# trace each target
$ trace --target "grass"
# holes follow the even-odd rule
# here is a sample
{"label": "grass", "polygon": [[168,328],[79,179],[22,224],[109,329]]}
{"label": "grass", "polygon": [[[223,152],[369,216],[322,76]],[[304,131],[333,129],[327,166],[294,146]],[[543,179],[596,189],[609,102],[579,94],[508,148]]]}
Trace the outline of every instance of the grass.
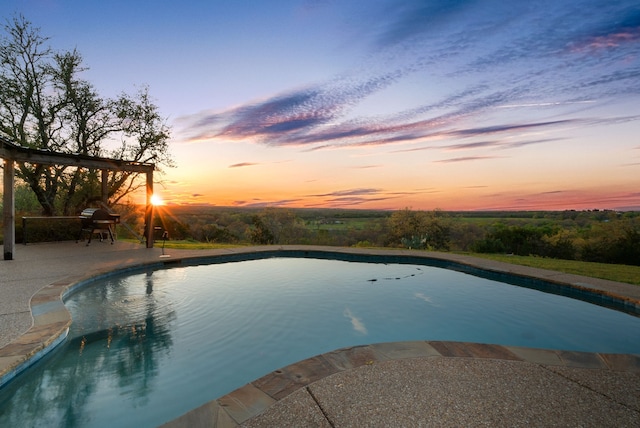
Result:
{"label": "grass", "polygon": [[469,255],[508,263],[563,272],[568,273],[632,284],[636,285],[640,285],[640,266],[598,263],[546,258],[533,256],[520,256],[500,254],[489,254],[469,253]]}

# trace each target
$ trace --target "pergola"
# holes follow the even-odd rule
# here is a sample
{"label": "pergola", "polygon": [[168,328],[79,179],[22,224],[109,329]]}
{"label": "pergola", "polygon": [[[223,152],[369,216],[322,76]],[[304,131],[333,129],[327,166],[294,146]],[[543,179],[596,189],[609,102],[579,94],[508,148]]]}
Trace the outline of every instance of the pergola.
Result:
{"label": "pergola", "polygon": [[155,164],[128,161],[77,154],[67,154],[23,147],[12,143],[0,136],[0,158],[4,159],[3,192],[4,244],[4,260],[12,260],[15,252],[15,203],[14,186],[15,162],[25,162],[37,164],[58,165],[66,165],[79,167],[100,169],[102,173],[102,198],[106,203],[108,170],[120,171],[136,172],[146,174],[146,194],[145,227],[146,244],[147,248],[153,247],[153,206],[150,201],[153,193],[153,172],[155,168]]}

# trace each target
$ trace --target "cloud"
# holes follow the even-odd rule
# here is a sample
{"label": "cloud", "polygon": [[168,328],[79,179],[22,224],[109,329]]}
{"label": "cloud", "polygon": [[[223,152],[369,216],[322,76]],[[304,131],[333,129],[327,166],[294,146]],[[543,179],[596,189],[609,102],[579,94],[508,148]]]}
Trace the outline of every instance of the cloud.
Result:
{"label": "cloud", "polygon": [[379,164],[375,164],[373,165],[367,165],[357,166],[351,167],[354,169],[364,169],[379,168],[384,166]]}
{"label": "cloud", "polygon": [[515,108],[546,107],[554,107],[566,105],[581,104],[592,104],[597,101],[591,100],[580,100],[578,101],[546,102],[530,103],[526,103],[509,105],[505,105],[497,106],[499,108]]}
{"label": "cloud", "polygon": [[[369,43],[371,51],[351,69],[320,82],[296,88],[219,112],[202,112],[181,120],[191,141],[222,140],[229,142],[242,141],[277,147],[285,146],[300,147],[307,151],[365,147],[398,144],[422,146],[395,151],[433,150],[511,149],[560,139],[553,135],[546,139],[523,141],[502,141],[502,136],[516,137],[524,132],[538,130],[552,133],[569,125],[596,126],[602,118],[587,118],[567,113],[565,109],[586,104],[595,107],[614,94],[640,94],[640,67],[637,61],[640,42],[640,13],[631,1],[610,2],[589,1],[547,2],[534,7],[525,2],[505,5],[496,0],[421,1],[411,0],[367,7],[372,12],[362,15],[363,23],[355,26]],[[382,113],[360,108],[377,95],[394,95],[396,88],[412,82],[425,101],[421,104]],[[506,111],[500,115],[496,111],[520,108],[530,109],[532,119],[516,120]],[[423,146],[431,141],[454,141],[450,145]],[[535,113],[543,110],[552,120],[539,118]],[[478,138],[484,141],[457,142],[461,138]],[[501,139],[486,140],[497,134]],[[622,68],[621,61],[632,61]],[[433,88],[430,94],[421,88]],[[615,124],[615,118],[608,118],[610,124]],[[254,165],[242,163],[230,167]]]}
{"label": "cloud", "polygon": [[[398,153],[429,150],[436,150],[455,151],[479,149],[491,148],[496,149],[512,149],[534,144],[539,144],[554,141],[563,140],[560,138],[550,138],[546,139],[530,140],[512,142],[492,141],[484,141],[469,143],[460,143],[451,145],[418,147],[417,148],[405,149],[392,151],[391,153]],[[516,129],[519,127],[515,126],[506,127],[509,129]],[[467,131],[455,131],[466,135]],[[469,133],[474,134],[475,130],[469,130]],[[481,129],[480,133],[481,135],[486,131]]]}
{"label": "cloud", "polygon": [[[324,125],[337,118],[346,110],[366,97],[391,85],[401,77],[402,71],[393,70],[381,74],[358,80],[347,76],[335,79],[323,85],[311,86],[272,97],[266,100],[242,106],[220,113],[205,113],[195,117],[190,128],[191,140],[197,140],[219,137],[234,139],[253,137],[266,144],[281,145],[300,142],[306,134],[301,132]],[[338,131],[334,137],[324,138],[342,138],[346,136]],[[279,137],[272,142],[271,137]]]}
{"label": "cloud", "polygon": [[396,3],[384,10],[384,21],[389,23],[381,29],[375,43],[377,47],[388,48],[406,41],[411,41],[427,33],[436,31],[446,27],[447,23],[453,21],[457,15],[464,11],[467,5],[475,3],[475,0],[460,0],[456,1],[435,2],[413,1],[408,1]]}
{"label": "cloud", "polygon": [[425,192],[388,192],[383,189],[373,188],[359,188],[355,189],[349,189],[336,191],[327,193],[306,195],[302,198],[321,198],[321,200],[307,206],[329,206],[336,207],[361,205],[367,203],[384,201],[397,198],[403,195],[416,194]]}
{"label": "cloud", "polygon": [[591,34],[587,34],[568,44],[568,49],[574,52],[581,52],[596,53],[597,51],[615,49],[627,44],[637,43],[640,42],[640,10],[636,9],[624,14],[616,20],[612,20],[595,29]]}
{"label": "cloud", "polygon": [[501,146],[504,148],[517,148],[530,145],[536,144],[549,143],[547,142],[560,141],[566,139],[564,138],[546,138],[548,139],[528,140],[516,142],[512,142],[506,143]]}
{"label": "cloud", "polygon": [[[197,119],[191,133],[195,139],[222,138],[233,140],[250,140],[272,146],[311,146],[310,151],[354,147],[361,147],[420,142],[427,140],[462,137],[466,138],[499,133],[513,133],[530,129],[559,127],[580,120],[574,119],[565,119],[541,122],[505,124],[482,127],[463,128],[456,125],[493,107],[504,105],[513,92],[503,91],[480,94],[477,87],[433,103],[381,118],[364,118],[341,121],[345,111],[360,98],[377,90],[378,84],[372,83],[358,86],[353,90],[338,90],[330,94],[329,89],[305,90],[296,95],[277,96],[253,106],[240,107],[217,115],[228,117],[228,125],[218,129],[208,128],[208,123],[221,123],[218,119],[207,120]],[[435,109],[440,110],[445,105],[449,112],[434,116],[413,120],[417,116]],[[461,105],[448,105],[458,99]],[[465,143],[480,146],[483,142]],[[462,150],[465,145],[458,145]],[[457,148],[452,144],[451,149]]]}
{"label": "cloud", "polygon": [[461,157],[445,159],[441,160],[433,161],[435,163],[451,163],[464,162],[490,159],[501,158],[500,156],[470,156],[468,157]]}
{"label": "cloud", "polygon": [[303,201],[300,199],[284,199],[280,200],[266,201],[255,199],[252,201],[238,200],[233,202],[232,205],[234,206],[246,208],[260,208],[277,207],[298,206],[296,205]]}
{"label": "cloud", "polygon": [[465,137],[476,136],[500,133],[527,130],[535,128],[539,128],[570,124],[578,122],[578,120],[568,119],[560,120],[541,122],[527,123],[513,124],[499,125],[476,128],[463,129],[449,132],[449,135]]}
{"label": "cloud", "polygon": [[328,193],[312,195],[307,195],[313,197],[332,197],[336,196],[338,197],[349,196],[357,196],[379,194],[384,190],[375,188],[358,188],[356,189],[351,189],[336,191]]}
{"label": "cloud", "polygon": [[444,146],[443,148],[451,151],[464,150],[480,148],[493,147],[501,145],[501,143],[496,141],[487,141],[483,142],[479,142],[459,144]]}
{"label": "cloud", "polygon": [[241,162],[243,163],[238,163],[230,165],[229,164],[229,168],[234,168],[252,166],[259,165],[259,163],[245,162]]}
{"label": "cloud", "polygon": [[335,207],[346,206],[355,206],[360,205],[365,203],[378,202],[387,200],[395,198],[390,196],[391,197],[362,198],[364,197],[345,197],[333,198],[327,199],[324,203],[324,205],[330,205]]}

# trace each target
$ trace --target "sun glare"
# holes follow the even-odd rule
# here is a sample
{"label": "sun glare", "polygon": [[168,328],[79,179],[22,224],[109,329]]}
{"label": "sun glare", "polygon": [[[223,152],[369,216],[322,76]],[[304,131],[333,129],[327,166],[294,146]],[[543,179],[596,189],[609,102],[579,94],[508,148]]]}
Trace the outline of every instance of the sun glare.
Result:
{"label": "sun glare", "polygon": [[164,203],[164,202],[160,196],[156,194],[153,194],[151,197],[150,201],[152,205],[156,206],[163,205]]}

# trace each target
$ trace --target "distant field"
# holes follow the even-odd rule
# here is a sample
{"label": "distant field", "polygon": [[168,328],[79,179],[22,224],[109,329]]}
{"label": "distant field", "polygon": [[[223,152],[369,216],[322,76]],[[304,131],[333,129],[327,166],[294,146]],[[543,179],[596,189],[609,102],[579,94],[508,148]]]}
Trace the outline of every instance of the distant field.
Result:
{"label": "distant field", "polygon": [[342,230],[355,229],[362,230],[366,228],[374,221],[379,218],[339,218],[341,219],[317,221],[310,221],[306,222],[306,227],[310,229],[323,230]]}

